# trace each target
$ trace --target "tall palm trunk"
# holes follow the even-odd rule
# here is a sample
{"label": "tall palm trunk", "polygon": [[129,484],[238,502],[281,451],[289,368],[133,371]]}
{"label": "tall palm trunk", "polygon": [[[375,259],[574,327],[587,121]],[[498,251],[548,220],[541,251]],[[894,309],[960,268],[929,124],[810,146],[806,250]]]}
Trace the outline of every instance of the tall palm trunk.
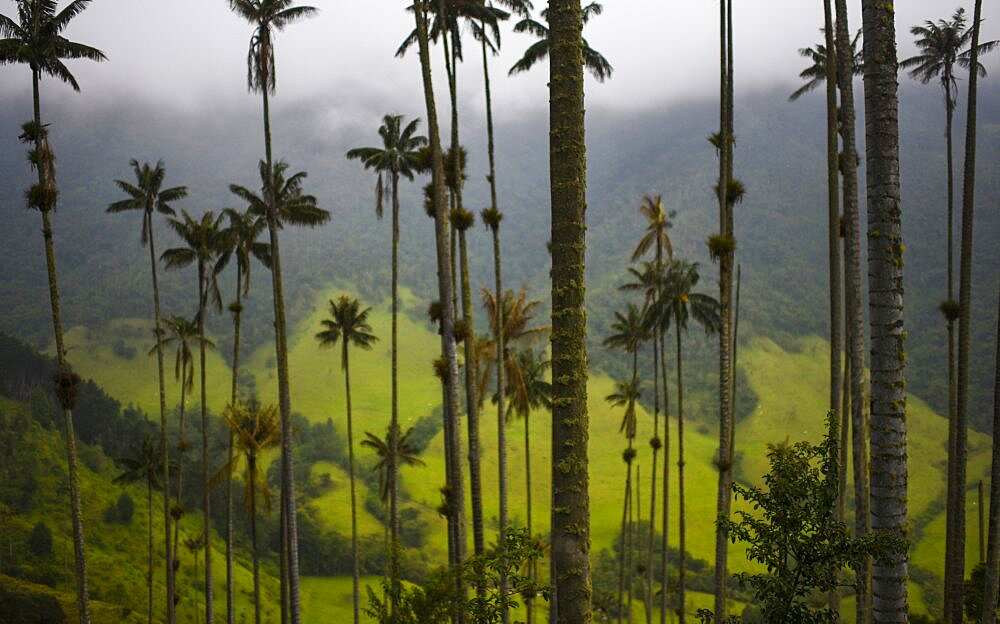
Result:
{"label": "tall palm trunk", "polygon": [[390,614],[395,614],[400,591],[399,568],[399,512],[398,508],[399,486],[398,446],[400,431],[398,420],[398,310],[399,306],[398,287],[398,250],[400,233],[398,187],[399,173],[393,170],[392,177],[392,265],[391,304],[392,308],[391,333],[391,410],[389,467],[389,520],[391,539],[389,546],[389,563],[391,591],[390,596]]}
{"label": "tall palm trunk", "polygon": [[260,624],[261,620],[260,597],[259,566],[259,556],[257,538],[256,471],[256,455],[252,450],[248,458],[248,476],[250,489],[251,541],[253,564],[253,575],[255,624]]}
{"label": "tall palm trunk", "polygon": [[[227,624],[234,624],[235,611],[234,604],[234,544],[232,471],[226,471],[226,572],[227,594]],[[233,366],[230,405],[235,406],[238,400],[238,387],[241,319],[242,311],[242,285],[243,277],[242,268],[238,260],[236,278],[236,301],[232,307],[234,325]],[[230,432],[228,441],[227,456],[228,465],[232,465],[234,458],[234,434]]]}
{"label": "tall palm trunk", "polygon": [[[869,299],[871,338],[871,505],[873,530],[884,530],[905,539],[907,503],[905,355],[904,344],[901,211],[900,206],[897,58],[895,44],[894,12],[892,6],[878,0],[863,0],[864,66],[869,262]],[[903,552],[874,564],[872,578],[872,609],[874,622],[906,622],[908,607],[907,584],[907,554]]]}
{"label": "tall palm trunk", "polygon": [[[278,218],[274,195],[275,189],[271,188],[273,168],[269,111],[267,63],[260,63],[264,70],[261,82],[262,91],[264,132],[267,178],[264,191],[268,209],[267,220],[271,253],[271,263],[279,404],[282,434],[281,451],[281,504],[285,527],[282,542],[284,552],[283,561],[283,576],[287,585],[287,610],[284,597],[282,603],[283,622],[286,617],[293,624],[300,624],[299,577],[297,527],[294,490],[293,438],[291,420],[291,407],[287,343],[287,326],[285,314],[283,283],[281,267]],[[268,43],[262,49],[271,47]]]}
{"label": "tall palm trunk", "polygon": [[352,591],[354,624],[358,624],[360,620],[360,560],[357,529],[357,516],[354,449],[353,442],[353,427],[349,361],[348,352],[348,338],[344,336],[342,342],[342,350],[347,416],[348,450],[351,505],[351,532],[352,554]]}
{"label": "tall palm trunk", "polygon": [[[855,536],[860,537],[868,533],[870,526],[868,475],[869,464],[865,404],[865,388],[864,327],[861,234],[858,193],[855,112],[853,88],[853,57],[846,0],[836,0],[836,45],[838,75],[837,80],[840,98],[841,141],[843,145],[842,170],[845,242],[844,256],[845,276],[845,328],[850,386],[849,394],[854,484],[855,516]],[[856,621],[863,624],[870,620],[871,562],[860,576],[856,604]]]}
{"label": "tall palm trunk", "polygon": [[580,3],[574,0],[549,0],[550,35],[550,144],[552,320],[552,484],[554,497],[552,539],[558,623],[588,624],[591,620],[589,489],[587,442],[588,438],[586,328],[585,311],[585,239],[586,173],[582,41],[582,13]]}
{"label": "tall palm trunk", "polygon": [[[998,583],[1000,583],[1000,444],[994,442],[992,446],[992,460],[991,475],[989,533],[983,604],[982,622],[989,622],[991,617],[995,617],[998,599]],[[995,368],[993,417],[993,440],[1000,440],[1000,297],[998,297]]]}
{"label": "tall palm trunk", "polygon": [[645,597],[646,609],[646,624],[652,624],[653,576],[653,565],[655,545],[655,525],[657,462],[658,453],[661,442],[659,435],[659,392],[658,369],[659,359],[658,330],[654,330],[652,337],[653,347],[654,412],[654,428],[651,440],[652,456],[650,506],[649,529],[647,537],[647,545],[645,566],[646,570],[645,584],[647,593]]}
{"label": "tall palm trunk", "polygon": [[[524,415],[524,438],[525,460],[526,506],[526,526],[529,536],[533,536],[532,515],[532,492],[530,430],[530,411]],[[533,622],[533,594],[529,592],[525,598],[525,604],[527,611],[528,624]],[[528,576],[533,585],[536,580],[537,576],[537,562],[533,558],[529,563]]]}
{"label": "tall palm trunk", "polygon": [[[825,44],[827,52],[825,73],[827,128],[828,246],[830,326],[830,375],[829,410],[839,412],[841,406],[840,394],[843,383],[841,358],[842,326],[841,278],[839,174],[838,165],[837,91],[835,27],[833,21],[831,0],[823,0]],[[828,605],[834,611],[839,612],[840,604],[839,590],[834,590],[829,593]],[[838,490],[838,519],[843,522],[843,488]],[[838,421],[843,418],[843,414],[837,414]]]}
{"label": "tall palm trunk", "polygon": [[[666,364],[667,356],[665,337],[665,332],[659,331],[659,352],[660,356],[659,367],[660,384],[663,389],[663,409],[664,431],[663,449],[664,453],[663,464],[663,486],[661,554],[661,584],[660,609],[660,624],[665,624],[669,607],[668,603],[669,575],[669,520],[670,484],[669,476],[670,454],[669,391],[667,380]],[[658,373],[654,370],[654,376]]]}
{"label": "tall palm trunk", "polygon": [[[428,123],[428,130],[433,172],[433,192],[435,216],[435,234],[438,275],[439,300],[441,304],[441,329],[442,353],[448,369],[444,381],[444,415],[446,422],[456,424],[446,428],[450,439],[449,443],[450,467],[448,477],[449,494],[448,499],[449,512],[448,519],[451,532],[457,536],[450,559],[457,572],[460,572],[464,551],[464,503],[463,480],[460,461],[460,438],[457,434],[457,422],[459,406],[457,385],[458,377],[457,353],[454,332],[454,308],[447,303],[453,300],[452,278],[450,269],[449,250],[450,244],[445,195],[445,181],[439,127],[432,83],[427,29],[425,0],[417,0],[414,4],[414,10]],[[462,586],[461,573],[456,575],[459,590]],[[459,620],[464,622],[464,617],[459,615]]]}
{"label": "tall palm trunk", "polygon": [[[79,380],[73,375],[67,361],[63,335],[52,227],[49,213],[53,205],[41,206],[45,255],[57,359],[60,370],[58,381],[69,386],[66,393],[56,388],[64,416],[71,515],[72,523],[79,618],[81,624],[90,624],[89,596],[78,469],[78,463],[72,413],[75,401],[75,387]],[[36,165],[39,187],[55,189],[55,182],[52,164],[52,156],[47,139],[42,137],[47,130],[41,125],[39,86],[39,70],[32,66],[33,90],[33,105],[35,132],[35,145],[38,161]]]}
{"label": "tall palm trunk", "polygon": [[[959,308],[957,370],[957,399],[955,425],[955,490],[954,501],[955,523],[954,556],[948,560],[956,572],[965,570],[965,533],[957,529],[965,526],[965,505],[967,450],[967,428],[969,405],[969,361],[971,330],[971,302],[976,150],[976,141],[979,31],[982,4],[981,0],[976,0],[971,47],[967,105],[961,231],[959,281]],[[960,622],[963,613],[958,607],[964,604],[962,598],[964,588],[963,575],[957,577],[955,586],[951,589],[954,602],[952,616],[954,622]]]}
{"label": "tall palm trunk", "polygon": [[683,385],[682,376],[682,340],[679,326],[675,332],[676,336],[677,398],[678,440],[678,494],[679,534],[678,589],[679,619],[681,624],[686,623],[686,520],[685,516],[684,445]]}
{"label": "tall palm trunk", "polygon": [[145,214],[149,243],[154,305],[154,329],[156,337],[156,348],[160,418],[160,449],[162,468],[160,476],[163,494],[165,573],[166,591],[166,608],[167,624],[174,624],[176,618],[174,601],[175,589],[173,566],[174,554],[171,547],[171,532],[169,456],[169,447],[167,431],[167,414],[163,350],[162,346],[163,334],[161,319],[156,254],[151,211],[147,210]]}
{"label": "tall palm trunk", "polygon": [[148,601],[148,623],[152,624],[153,620],[153,584],[154,562],[153,519],[152,496],[152,484],[151,479],[147,475],[147,518],[148,540],[148,562],[147,579]]}
{"label": "tall palm trunk", "polygon": [[629,437],[627,449],[625,453],[626,473],[623,502],[620,538],[618,595],[617,596],[618,616],[617,620],[618,624],[622,624],[623,619],[630,619],[631,607],[631,600],[625,603],[626,589],[626,572],[629,567],[629,551],[631,547],[629,526],[631,518],[631,504],[632,460],[633,456],[632,439]]}
{"label": "tall palm trunk", "polygon": [[[720,269],[720,311],[722,319],[719,335],[719,364],[720,430],[718,462],[719,476],[717,495],[717,516],[728,519],[731,503],[732,461],[732,345],[731,334],[732,296],[732,270],[735,241],[732,228],[732,214],[728,190],[731,174],[732,121],[730,43],[731,33],[728,8],[732,0],[723,0],[720,4],[720,146],[719,204],[720,212],[720,246],[714,253],[718,256]],[[728,537],[719,527],[716,531],[715,566],[715,587],[714,610],[716,616],[721,622],[726,616]]]}
{"label": "tall palm trunk", "polygon": [[[473,531],[474,551],[477,555],[483,553],[485,544],[483,525],[482,496],[480,467],[478,400],[476,394],[478,376],[476,363],[474,322],[472,304],[466,231],[471,222],[457,226],[460,258],[462,312],[465,335],[464,341],[466,406],[468,415],[468,424],[469,450],[468,454]],[[461,211],[465,215],[472,217],[472,213]],[[477,591],[486,589],[480,586]],[[501,528],[501,536],[505,529]]]}
{"label": "tall palm trunk", "polygon": [[175,568],[170,571],[176,588],[176,566],[179,567],[178,552],[180,543],[179,528],[180,515],[183,509],[183,479],[184,465],[183,461],[187,448],[187,443],[185,438],[186,392],[187,369],[188,363],[182,354],[181,377],[181,391],[179,415],[178,472],[176,501],[178,516],[174,521],[173,550],[173,559],[175,563]]}
{"label": "tall palm trunk", "polygon": [[198,327],[200,343],[200,366],[202,450],[203,528],[205,567],[205,624],[212,624],[214,618],[213,607],[213,589],[211,543],[211,516],[210,507],[208,429],[206,363],[205,324],[204,318],[207,305],[207,283],[206,268],[203,261],[199,260],[198,265],[199,295]]}

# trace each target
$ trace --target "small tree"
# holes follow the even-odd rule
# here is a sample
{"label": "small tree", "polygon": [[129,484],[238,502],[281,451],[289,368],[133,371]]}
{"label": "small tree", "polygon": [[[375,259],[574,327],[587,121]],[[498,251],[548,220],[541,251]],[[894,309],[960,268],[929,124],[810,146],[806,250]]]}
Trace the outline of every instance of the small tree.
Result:
{"label": "small tree", "polygon": [[34,527],[28,539],[27,544],[28,548],[32,555],[39,558],[45,558],[52,555],[53,543],[52,533],[48,526],[43,522],[38,522]]}
{"label": "small tree", "polygon": [[[732,542],[742,541],[748,545],[747,558],[763,565],[769,571],[765,574],[743,573],[733,576],[741,588],[750,590],[758,604],[763,621],[773,624],[822,624],[839,621],[839,615],[834,609],[810,607],[808,598],[815,593],[833,591],[844,585],[843,569],[864,570],[866,558],[872,557],[877,560],[906,550],[906,542],[886,532],[872,532],[861,537],[851,537],[845,524],[837,519],[835,510],[838,493],[838,423],[834,413],[827,416],[827,434],[818,446],[805,442],[769,445],[768,456],[771,470],[764,478],[766,489],[733,484],[735,496],[749,502],[752,511],[736,511],[737,520],[719,519],[720,525]],[[716,621],[713,612],[703,609],[698,612],[699,619],[704,623]],[[730,617],[726,622],[740,622],[740,617]]]}

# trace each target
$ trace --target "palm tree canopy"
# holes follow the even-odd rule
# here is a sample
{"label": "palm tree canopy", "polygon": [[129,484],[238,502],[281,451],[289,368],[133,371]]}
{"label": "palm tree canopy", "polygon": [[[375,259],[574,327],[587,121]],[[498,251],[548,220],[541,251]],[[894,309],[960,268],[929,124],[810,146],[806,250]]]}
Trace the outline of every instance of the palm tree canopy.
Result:
{"label": "palm tree canopy", "polygon": [[691,318],[709,334],[718,332],[721,326],[721,312],[719,302],[708,294],[693,292],[700,278],[699,265],[685,260],[675,260],[669,265],[664,281],[664,287],[660,299],[652,305],[651,315],[660,323],[664,330],[672,324],[679,330],[687,330],[688,322]]}
{"label": "palm tree canopy", "polygon": [[313,6],[292,6],[292,0],[229,0],[230,9],[256,27],[250,41],[247,58],[247,89],[252,92],[259,92],[266,88],[269,93],[274,93],[276,86],[276,77],[273,41],[273,31],[280,31],[293,22],[315,15],[319,11]]}
{"label": "palm tree canopy", "polygon": [[[389,469],[392,456],[392,435],[399,435],[399,427],[390,425],[387,429],[385,438],[381,438],[371,432],[365,431],[365,439],[360,442],[361,445],[373,449],[378,459],[372,469],[379,474],[379,492],[380,500],[384,502],[389,498]],[[414,431],[412,427],[399,437],[396,446],[397,452],[395,465],[399,466],[406,465],[413,466],[425,464],[418,456],[418,451],[410,438]]]}
{"label": "palm tree canopy", "polygon": [[[812,64],[800,72],[799,77],[807,82],[789,96],[789,101],[795,101],[805,94],[814,90],[825,83],[828,53],[825,44],[818,44],[813,47],[801,48],[797,51],[801,56],[812,61]],[[851,42],[853,64],[852,75],[857,76],[862,75],[864,69],[863,60],[863,54],[858,45],[863,31],[860,28]],[[825,35],[825,28],[820,28],[820,33]]]}
{"label": "palm tree canopy", "polygon": [[602,342],[605,347],[613,349],[621,349],[627,353],[633,354],[637,352],[643,342],[649,338],[649,333],[645,319],[645,314],[634,303],[629,303],[624,314],[618,310],[614,314],[615,319],[610,327],[614,333],[606,337]]}
{"label": "palm tree canopy", "polygon": [[256,240],[267,230],[266,220],[248,210],[241,212],[231,208],[225,208],[223,214],[229,223],[220,235],[223,243],[220,263],[224,265],[228,263],[230,257],[235,256],[240,274],[242,278],[242,291],[244,295],[248,294],[251,281],[251,258],[255,258],[263,264],[266,268],[270,269],[272,260],[269,243]]}
{"label": "palm tree canopy", "polygon": [[673,249],[671,240],[669,236],[669,231],[673,226],[672,219],[676,217],[676,211],[672,210],[668,212],[663,205],[661,194],[656,196],[644,195],[642,203],[639,208],[640,214],[647,220],[647,226],[644,234],[637,245],[631,257],[632,262],[636,261],[652,249],[660,248],[666,251],[668,259],[673,257]]}
{"label": "palm tree canopy", "polygon": [[332,348],[342,339],[343,345],[341,362],[342,368],[346,368],[347,362],[347,346],[355,346],[365,350],[371,350],[378,339],[373,333],[367,319],[372,308],[362,308],[359,300],[342,294],[337,301],[329,300],[330,317],[322,320],[323,330],[314,335],[321,348]]}
{"label": "palm tree canopy", "polygon": [[275,189],[274,199],[277,225],[280,229],[286,224],[314,227],[326,223],[331,218],[328,211],[317,206],[316,197],[303,193],[302,182],[309,175],[305,172],[298,172],[286,178],[286,172],[290,166],[282,160],[275,163],[269,177],[266,162],[262,160],[259,164],[259,174],[261,181],[261,191],[259,195],[242,186],[235,184],[230,185],[230,191],[248,204],[249,213],[259,217],[267,217],[269,211],[266,199],[266,189],[271,188]]}
{"label": "palm tree canopy", "polygon": [[628,380],[621,380],[616,382],[612,393],[606,396],[605,400],[614,407],[624,407],[625,410],[619,432],[624,432],[627,439],[633,439],[636,435],[637,422],[636,413],[636,405],[641,395],[641,380],[636,377]]}
{"label": "palm tree canopy", "polygon": [[167,223],[182,240],[186,246],[167,249],[160,256],[168,269],[182,268],[195,263],[206,269],[204,291],[199,295],[207,299],[210,294],[217,309],[221,310],[222,303],[217,281],[217,277],[224,267],[228,259],[225,254],[226,244],[225,232],[222,226],[223,214],[216,215],[211,211],[206,211],[200,219],[194,219],[185,210],[181,210],[181,219],[169,218]]}
{"label": "palm tree canopy", "polygon": [[[950,20],[941,19],[936,22],[928,20],[922,25],[911,27],[911,33],[917,38],[915,42],[919,53],[900,62],[900,68],[909,70],[910,76],[926,84],[936,77],[940,77],[945,91],[946,106],[953,110],[955,102],[954,94],[957,87],[957,79],[954,75],[953,68],[956,63],[967,70],[971,62],[971,47],[973,28],[966,25],[966,17],[964,8],[958,8]],[[997,48],[998,40],[979,43],[978,52],[980,56]],[[979,76],[985,77],[987,73],[985,67],[980,63],[978,67]]]}
{"label": "palm tree canopy", "polygon": [[383,147],[362,147],[349,150],[346,154],[347,159],[359,159],[366,169],[373,169],[378,172],[376,187],[376,215],[381,220],[383,213],[383,199],[384,193],[383,174],[400,175],[412,181],[419,166],[419,149],[427,144],[427,138],[416,134],[420,119],[414,119],[401,129],[403,116],[386,114],[383,118],[383,122],[378,131],[383,143]]}
{"label": "palm tree canopy", "polygon": [[130,455],[115,459],[115,464],[125,470],[113,479],[113,483],[120,484],[136,483],[140,481],[147,482],[153,489],[159,489],[163,464],[158,441],[152,435],[146,434],[140,445],[132,445]]}
{"label": "palm tree canopy", "polygon": [[148,223],[155,211],[172,217],[176,214],[170,204],[187,196],[187,187],[183,186],[174,187],[161,190],[165,175],[165,169],[162,161],[158,161],[152,166],[147,162],[140,165],[136,159],[131,159],[130,164],[135,175],[136,182],[132,183],[122,180],[116,180],[115,183],[128,197],[110,204],[106,210],[109,214],[132,210],[143,210],[146,218],[142,220],[141,241],[144,247],[149,238]]}
{"label": "palm tree canopy", "polygon": [[[445,0],[446,17],[442,20],[437,2],[430,2],[424,10],[433,16],[428,31],[428,40],[436,42],[440,37],[443,30],[447,29],[456,59],[463,60],[461,37],[461,20],[468,22],[475,39],[486,42],[489,48],[496,52],[500,44],[499,22],[509,19],[511,13],[483,0]],[[412,46],[417,43],[417,33],[415,28],[407,36],[396,51],[396,57],[403,57]],[[531,5],[527,0],[503,0],[497,3],[507,6],[517,13],[522,14],[530,9]],[[406,9],[412,12],[413,4]]]}
{"label": "palm tree canopy", "polygon": [[[548,9],[543,9],[541,13],[542,22],[527,16],[514,25],[514,32],[531,34],[540,39],[526,49],[522,57],[509,70],[508,75],[513,75],[528,70],[538,62],[548,58],[550,46],[548,22]],[[607,59],[600,53],[592,48],[587,41],[583,38],[583,55],[584,65],[600,83],[612,76],[613,68]],[[591,2],[582,8],[583,23],[586,24],[593,16],[600,15],[603,11],[603,6],[597,2]]]}
{"label": "palm tree canopy", "polygon": [[[233,436],[234,455],[232,461],[223,466],[210,480],[213,486],[236,470],[241,457],[246,464],[244,479],[244,503],[248,514],[256,514],[256,501],[263,501],[266,511],[270,512],[270,492],[264,472],[258,458],[267,450],[275,447],[279,444],[281,435],[280,420],[278,407],[272,404],[264,406],[254,403],[247,405],[239,403],[227,406],[224,416],[226,424]],[[256,490],[251,492],[251,483]]]}
{"label": "palm tree canopy", "polygon": [[91,0],[73,0],[61,11],[57,13],[58,0],[18,0],[17,5],[17,21],[0,13],[0,65],[24,63],[40,75],[47,74],[71,85],[77,92],[81,89],[75,78],[62,61],[64,59],[87,59],[97,61],[107,60],[104,53],[93,47],[71,41],[60,35],[72,19],[86,9]]}
{"label": "palm tree canopy", "polygon": [[[516,361],[516,366],[507,367],[507,371],[511,373],[511,377],[507,377],[507,390],[506,395],[509,399],[506,417],[508,421],[514,414],[524,419],[532,410],[542,408],[547,409],[551,408],[552,385],[547,378],[547,372],[551,365],[551,361],[545,357],[544,351],[536,353],[534,349],[526,348],[517,352],[513,359]],[[494,403],[498,402],[498,397],[495,393],[492,399]]]}
{"label": "palm tree canopy", "polygon": [[[181,381],[187,390],[192,390],[194,381],[194,366],[192,346],[202,344],[196,321],[176,315],[171,315],[163,320],[164,334],[159,346],[164,350],[172,345],[176,345],[175,366],[175,379]],[[206,349],[213,349],[216,345],[206,337],[204,343]],[[155,345],[148,351],[150,356],[156,354],[157,346]],[[184,368],[188,368],[185,379],[181,379]]]}

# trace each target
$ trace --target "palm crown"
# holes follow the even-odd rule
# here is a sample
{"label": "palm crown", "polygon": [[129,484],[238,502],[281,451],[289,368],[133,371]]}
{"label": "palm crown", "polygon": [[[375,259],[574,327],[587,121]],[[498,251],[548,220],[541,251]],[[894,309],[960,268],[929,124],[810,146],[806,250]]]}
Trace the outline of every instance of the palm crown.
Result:
{"label": "palm crown", "polygon": [[307,172],[298,172],[286,178],[285,175],[289,165],[281,160],[275,163],[269,177],[266,161],[259,161],[259,171],[262,193],[259,195],[242,186],[235,184],[230,185],[230,191],[247,203],[250,213],[259,217],[266,217],[269,211],[267,203],[264,198],[269,187],[275,189],[274,194],[276,218],[278,227],[282,227],[286,223],[294,225],[303,225],[312,227],[324,224],[330,217],[330,212],[317,206],[316,197],[303,193],[302,182],[307,176]]}
{"label": "palm crown", "polygon": [[633,252],[631,259],[634,263],[651,249],[661,249],[666,251],[668,259],[673,257],[673,249],[671,240],[669,236],[669,231],[673,226],[672,219],[676,217],[676,211],[666,211],[660,194],[653,196],[645,195],[639,209],[641,214],[647,221],[647,226],[644,234]]}
{"label": "palm crown", "polygon": [[367,319],[372,308],[361,309],[361,304],[357,299],[342,295],[337,301],[329,300],[330,317],[321,321],[324,329],[315,335],[321,347],[334,347],[341,339],[343,347],[341,365],[346,368],[347,346],[351,345],[370,351],[378,339],[373,333]]}
{"label": "palm crown", "polygon": [[383,147],[362,147],[349,150],[346,155],[347,158],[360,160],[366,169],[373,169],[378,172],[376,187],[376,215],[382,219],[384,189],[383,174],[400,175],[412,181],[419,166],[419,149],[427,144],[427,137],[415,135],[420,119],[414,119],[401,129],[403,115],[385,115],[378,131],[383,140]]}
{"label": "palm crown", "polygon": [[606,337],[603,342],[604,347],[621,349],[627,353],[632,354],[637,353],[642,343],[649,337],[643,312],[633,303],[629,303],[624,314],[617,310],[614,314],[615,319],[610,326],[614,333]]}
{"label": "palm crown", "polygon": [[223,247],[220,262],[226,264],[231,256],[235,256],[242,281],[240,286],[244,295],[249,293],[251,273],[251,258],[255,258],[267,268],[271,267],[270,244],[257,240],[266,229],[266,221],[262,218],[253,214],[248,210],[241,212],[231,208],[225,208],[223,214],[228,221],[228,225],[221,233]]}
{"label": "palm crown", "polygon": [[141,241],[144,247],[148,243],[150,221],[155,212],[173,217],[176,213],[169,204],[187,196],[187,187],[181,186],[161,190],[165,175],[163,161],[158,161],[152,167],[148,162],[141,165],[135,158],[129,162],[135,174],[136,181],[134,184],[123,180],[116,180],[115,184],[130,197],[110,204],[106,210],[109,214],[132,210],[143,210],[144,215],[141,233]]}
{"label": "palm crown", "polygon": [[217,308],[221,309],[221,298],[216,277],[224,267],[227,259],[224,254],[225,244],[224,231],[221,226],[223,218],[221,214],[217,216],[211,211],[205,212],[200,219],[195,219],[183,209],[180,219],[172,218],[168,220],[168,224],[183,241],[185,246],[168,249],[160,255],[168,269],[181,268],[194,264],[199,267],[199,271],[204,270],[204,290],[199,294],[206,301],[210,294]]}
{"label": "palm crown", "polygon": [[674,260],[668,267],[664,280],[664,285],[661,298],[652,305],[651,316],[658,321],[664,329],[673,324],[678,331],[687,329],[689,319],[693,319],[708,333],[716,333],[721,325],[720,307],[718,301],[709,295],[692,291],[697,285],[700,277],[698,264],[683,260]]}
{"label": "palm crown", "polygon": [[70,41],[61,35],[71,20],[87,8],[91,0],[75,0],[56,14],[57,0],[21,0],[17,2],[18,21],[0,14],[0,65],[26,63],[37,75],[47,74],[71,85],[77,92],[81,89],[75,78],[62,61],[64,59],[87,59],[97,61],[107,60],[104,53],[93,47]]}
{"label": "palm crown", "polygon": [[390,482],[389,481],[389,471],[390,465],[400,466],[405,465],[415,466],[425,464],[419,457],[419,452],[415,445],[410,439],[414,428],[409,429],[399,437],[396,443],[396,451],[395,462],[393,462],[392,438],[399,435],[399,429],[398,424],[394,429],[391,425],[388,429],[384,439],[370,432],[365,431],[365,439],[360,442],[361,445],[372,449],[378,458],[373,470],[377,472],[379,477],[379,499],[384,502],[388,499]]}
{"label": "palm crown", "polygon": [[[194,373],[192,345],[200,342],[197,324],[192,320],[176,315],[172,315],[164,319],[165,332],[160,346],[165,350],[172,345],[176,345],[175,366],[175,379],[180,381],[188,391],[193,388]],[[214,348],[214,343],[207,338],[203,341],[207,349]],[[154,355],[156,351],[156,345],[149,351],[149,355]],[[182,373],[186,369],[186,374],[182,380]]]}
{"label": "palm crown", "polygon": [[[916,43],[919,50],[918,54],[900,62],[900,68],[909,69],[910,76],[926,84],[936,77],[940,77],[945,94],[946,105],[950,110],[954,108],[957,80],[952,70],[956,63],[967,69],[971,62],[971,47],[973,28],[966,25],[966,17],[964,8],[958,8],[950,21],[942,19],[935,22],[928,20],[922,25],[911,27],[911,34],[917,37]],[[998,46],[998,41],[979,43],[978,51],[980,55],[990,52]],[[987,72],[983,64],[978,64],[979,75],[985,77]]]}
{"label": "palm crown", "polygon": [[[541,13],[542,22],[526,16],[514,26],[514,32],[521,33],[529,33],[540,39],[526,50],[521,58],[511,68],[507,74],[512,75],[529,70],[532,66],[548,57],[550,49],[550,40],[548,24],[548,9],[543,9]],[[613,68],[607,59],[600,53],[592,48],[587,41],[583,38],[583,57],[584,65],[600,83],[612,76]],[[596,2],[591,2],[583,7],[581,15],[585,25],[593,16],[603,13],[603,6]]]}
{"label": "palm crown", "polygon": [[[803,57],[811,60],[813,64],[801,71],[799,77],[806,80],[805,84],[791,94],[788,100],[795,101],[803,95],[814,90],[826,82],[827,60],[830,56],[824,44],[818,44],[814,47],[800,48],[797,52]],[[857,76],[862,74],[864,69],[862,52],[858,46],[862,32],[860,28],[851,42],[852,56],[853,60],[852,75]],[[820,33],[825,34],[825,28],[821,28]]]}
{"label": "palm crown", "polygon": [[[114,459],[115,463],[125,470],[114,478],[113,483],[124,484],[146,481],[152,488],[160,488],[160,478],[163,473],[162,467],[163,463],[158,443],[154,437],[146,434],[140,445],[131,447],[131,455]],[[171,470],[177,468],[172,465]]]}
{"label": "palm crown", "polygon": [[[232,461],[219,470],[212,481],[216,481],[233,472],[240,457],[245,458],[247,473],[244,478],[244,502],[247,513],[256,514],[256,500],[262,500],[266,512],[270,510],[270,493],[267,481],[257,460],[265,451],[279,445],[281,432],[277,406],[273,405],[262,406],[237,403],[228,407],[225,412],[226,423],[233,436],[233,448],[235,452]],[[254,473],[251,478],[250,471]]]}
{"label": "palm crown", "polygon": [[[510,13],[482,0],[446,0],[444,4],[446,15],[442,20],[437,2],[430,2],[426,8],[427,13],[433,14],[428,31],[428,36],[431,41],[437,41],[443,30],[447,29],[452,43],[454,56],[459,60],[463,59],[462,52],[460,20],[465,20],[470,23],[474,37],[478,40],[485,40],[491,48],[496,49],[500,39],[499,22],[510,18]],[[402,57],[417,41],[417,32],[415,28],[404,40],[396,51],[396,57]],[[525,10],[525,2],[517,0],[505,0],[499,4],[509,5],[517,12]],[[407,10],[413,10],[412,4]],[[492,33],[492,42],[489,38]]]}
{"label": "palm crown", "polygon": [[637,378],[632,378],[628,380],[616,381],[613,392],[604,398],[612,406],[625,408],[620,429],[630,441],[636,437],[637,423],[636,404],[641,395],[641,381]]}
{"label": "palm crown", "polygon": [[256,27],[251,39],[247,59],[247,85],[250,92],[260,92],[266,88],[269,93],[274,93],[276,86],[276,77],[273,42],[273,30],[281,31],[289,24],[298,20],[312,16],[318,12],[316,8],[309,6],[291,6],[293,0],[230,0],[230,8],[241,17]]}

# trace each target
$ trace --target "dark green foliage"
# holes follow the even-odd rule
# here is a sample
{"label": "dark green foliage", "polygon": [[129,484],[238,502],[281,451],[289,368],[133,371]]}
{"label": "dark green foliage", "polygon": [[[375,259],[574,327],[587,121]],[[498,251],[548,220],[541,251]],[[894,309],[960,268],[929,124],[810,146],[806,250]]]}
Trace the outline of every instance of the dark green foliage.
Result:
{"label": "dark green foliage", "polygon": [[0,581],[0,621],[4,624],[63,624],[65,620],[65,614],[55,597],[38,593],[33,593],[14,587],[8,587]]}
{"label": "dark green foliage", "polygon": [[135,509],[134,502],[127,492],[123,492],[114,504],[105,509],[104,514],[104,522],[109,523],[126,525],[131,524],[134,514]]}
{"label": "dark green foliage", "polygon": [[[747,557],[767,568],[767,574],[742,573],[734,576],[739,586],[751,592],[764,620],[772,624],[819,624],[839,621],[839,613],[824,606],[818,606],[809,600],[814,594],[834,590],[844,583],[839,573],[845,568],[853,570],[863,569],[865,557],[881,558],[905,550],[906,543],[887,533],[873,532],[860,538],[850,538],[846,525],[836,519],[835,509],[838,490],[838,425],[832,413],[828,418],[827,434],[819,446],[804,442],[769,445],[768,456],[771,470],[764,478],[766,489],[733,484],[734,494],[748,502],[753,511],[736,511],[735,520],[720,519],[720,523],[733,543],[740,542],[747,544]],[[715,622],[712,612],[702,609],[698,614],[702,622]],[[726,622],[740,622],[738,617],[730,617]]]}
{"label": "dark green foliage", "polygon": [[982,619],[986,566],[982,563],[978,563],[973,569],[968,579],[964,581],[963,603],[966,620],[971,623],[980,623]]}
{"label": "dark green foliage", "polygon": [[8,413],[0,408],[0,455],[3,459],[0,463],[0,503],[8,506],[16,513],[23,513],[31,510],[33,497],[37,487],[36,475],[38,471],[38,462],[31,446],[26,443],[38,425],[31,422],[29,416],[19,409]]}
{"label": "dark green foliage", "polygon": [[53,545],[51,529],[43,522],[39,521],[34,527],[28,538],[27,543],[28,551],[35,557],[41,559],[51,557]]}

